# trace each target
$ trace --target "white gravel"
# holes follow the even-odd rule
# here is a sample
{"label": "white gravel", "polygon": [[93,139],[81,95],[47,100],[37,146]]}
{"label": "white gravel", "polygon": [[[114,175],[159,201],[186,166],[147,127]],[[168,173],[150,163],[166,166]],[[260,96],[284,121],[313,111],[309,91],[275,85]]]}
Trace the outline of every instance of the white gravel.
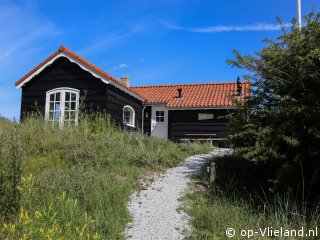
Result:
{"label": "white gravel", "polygon": [[212,159],[212,157],[225,154],[231,150],[227,149],[218,149],[208,154],[198,155],[187,158],[185,162],[174,168],[169,169],[164,173],[155,175],[152,181],[142,190],[133,194],[129,203],[128,208],[133,217],[133,222],[127,225],[125,233],[126,238],[132,240],[175,240],[184,239],[184,235],[181,231],[188,231],[190,228],[188,224],[188,216],[183,212],[178,213],[177,210],[180,204],[179,199],[187,189],[187,185],[190,180],[191,175],[197,172],[206,161]]}

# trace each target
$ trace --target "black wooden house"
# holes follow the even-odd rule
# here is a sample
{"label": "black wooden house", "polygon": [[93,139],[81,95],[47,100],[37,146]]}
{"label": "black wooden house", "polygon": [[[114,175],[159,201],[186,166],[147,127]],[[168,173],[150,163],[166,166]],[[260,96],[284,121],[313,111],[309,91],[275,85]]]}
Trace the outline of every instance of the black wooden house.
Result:
{"label": "black wooden house", "polygon": [[16,88],[22,88],[21,115],[22,117],[31,112],[36,108],[41,110],[45,116],[46,121],[61,127],[66,124],[77,124],[80,100],[82,99],[86,110],[95,111],[100,111],[108,113],[116,124],[134,129],[141,130],[145,133],[155,137],[175,140],[201,138],[221,139],[226,138],[229,124],[225,116],[236,107],[230,97],[235,96],[245,98],[249,88],[249,82],[189,84],[130,87],[128,77],[118,79],[110,75],[70,50],[62,46],[59,49],[16,83]]}

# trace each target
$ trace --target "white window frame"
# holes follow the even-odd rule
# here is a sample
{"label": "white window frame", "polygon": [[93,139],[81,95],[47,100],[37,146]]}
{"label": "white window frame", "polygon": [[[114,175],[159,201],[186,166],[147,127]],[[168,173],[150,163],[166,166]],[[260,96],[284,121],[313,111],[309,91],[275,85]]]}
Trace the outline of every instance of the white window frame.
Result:
{"label": "white window frame", "polygon": [[[75,124],[76,127],[78,125],[78,121],[79,105],[80,91],[76,89],[64,87],[60,88],[57,88],[50,90],[46,92],[46,97],[45,114],[45,118],[46,122],[50,122],[49,116],[50,116],[49,112],[50,108],[50,97],[51,95],[56,93],[60,93],[60,117],[58,122],[59,127],[62,128],[64,124],[65,112],[65,93],[69,92],[70,94],[72,93],[76,95],[75,116],[75,120],[74,118]],[[71,94],[70,97],[71,99]]]}
{"label": "white window frame", "polygon": [[[164,124],[165,122],[165,117],[166,119],[165,112],[166,111],[160,110],[156,110],[155,113],[155,120],[157,124]],[[161,121],[157,121],[157,118],[162,119],[164,120]],[[163,115],[157,115],[157,113],[161,113],[162,111]]]}
{"label": "white window frame", "polygon": [[208,120],[213,120],[214,118],[214,114],[212,113],[198,113],[198,119],[199,121]]}
{"label": "white window frame", "polygon": [[[127,125],[128,126],[135,127],[135,110],[129,105],[127,105],[123,107],[123,124]],[[131,114],[131,119],[130,123],[126,123],[125,120],[125,116],[124,114],[126,109],[130,109],[129,110]]]}

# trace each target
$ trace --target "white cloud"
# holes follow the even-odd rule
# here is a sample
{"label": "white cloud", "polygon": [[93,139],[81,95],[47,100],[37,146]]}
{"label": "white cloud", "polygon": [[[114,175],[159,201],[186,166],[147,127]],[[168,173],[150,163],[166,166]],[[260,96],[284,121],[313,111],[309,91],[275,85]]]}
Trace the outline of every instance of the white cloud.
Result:
{"label": "white cloud", "polygon": [[[192,32],[205,33],[218,33],[222,32],[241,31],[276,31],[281,29],[281,27],[279,24],[257,23],[249,25],[219,25],[204,27],[184,27],[173,24],[165,21],[161,21],[162,25],[168,29],[184,31]],[[291,26],[291,24],[289,23],[285,23],[284,25],[286,28]]]}
{"label": "white cloud", "polygon": [[51,21],[47,19],[38,12],[34,1],[25,1],[22,3],[17,4],[13,1],[0,0],[0,31],[1,35],[0,40],[0,83],[1,87],[0,92],[0,115],[10,118],[14,116],[18,119],[20,108],[20,91],[15,89],[14,84],[24,74],[33,67],[35,62],[38,62],[48,54],[43,51],[44,47],[59,36],[61,32]]}
{"label": "white cloud", "polygon": [[96,52],[97,49],[99,49],[103,48],[107,46],[111,46],[111,43],[118,41],[119,41],[128,37],[132,35],[130,34],[126,34],[122,35],[118,33],[107,33],[106,36],[104,36],[102,40],[100,40],[89,46],[84,48],[79,51],[76,51],[81,55],[85,55]]}
{"label": "white cloud", "polygon": [[35,6],[29,3],[17,5],[10,1],[0,1],[0,30],[1,34],[0,43],[0,60],[1,64],[0,68],[7,71],[13,70],[25,63],[30,61],[34,53],[39,51],[39,47],[43,45],[60,34],[61,32],[56,28],[54,24],[42,16],[38,13]]}

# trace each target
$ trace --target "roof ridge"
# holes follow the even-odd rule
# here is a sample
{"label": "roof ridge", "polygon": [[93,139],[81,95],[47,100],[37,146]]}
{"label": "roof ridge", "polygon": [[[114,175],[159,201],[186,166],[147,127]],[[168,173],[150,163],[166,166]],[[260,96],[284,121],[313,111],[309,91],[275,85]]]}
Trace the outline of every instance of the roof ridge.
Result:
{"label": "roof ridge", "polygon": [[[236,82],[210,82],[206,83],[196,83],[178,84],[165,84],[151,85],[133,86],[129,87],[132,88],[145,88],[160,87],[164,87],[181,86],[189,86],[206,85],[217,85],[232,84],[236,84]],[[243,81],[242,84],[248,84],[248,81]]]}
{"label": "roof ridge", "polygon": [[99,67],[93,64],[78,54],[69,49],[63,45],[61,45],[57,51],[56,51],[47,58],[19,80],[17,81],[15,85],[17,86],[23,82],[24,80],[30,76],[56,56],[60,53],[64,53],[68,55],[68,56],[77,60],[88,67],[91,70],[96,72],[106,78],[113,81],[130,90],[130,88],[128,87],[120,80],[106,72]]}

